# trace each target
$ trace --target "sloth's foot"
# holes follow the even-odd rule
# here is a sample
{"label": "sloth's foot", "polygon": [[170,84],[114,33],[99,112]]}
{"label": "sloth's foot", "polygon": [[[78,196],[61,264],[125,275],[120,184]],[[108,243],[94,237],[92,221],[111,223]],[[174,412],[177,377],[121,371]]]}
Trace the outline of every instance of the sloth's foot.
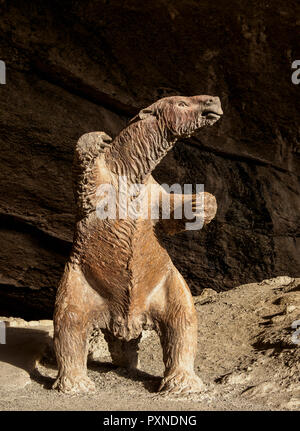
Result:
{"label": "sloth's foot", "polygon": [[75,376],[59,376],[51,388],[56,389],[63,393],[68,394],[72,394],[85,393],[95,391],[95,386],[94,382],[85,375],[80,374]]}
{"label": "sloth's foot", "polygon": [[159,392],[166,395],[171,394],[171,395],[180,394],[187,394],[191,393],[200,392],[205,388],[205,386],[200,378],[196,374],[181,370],[177,370],[163,378],[159,388]]}

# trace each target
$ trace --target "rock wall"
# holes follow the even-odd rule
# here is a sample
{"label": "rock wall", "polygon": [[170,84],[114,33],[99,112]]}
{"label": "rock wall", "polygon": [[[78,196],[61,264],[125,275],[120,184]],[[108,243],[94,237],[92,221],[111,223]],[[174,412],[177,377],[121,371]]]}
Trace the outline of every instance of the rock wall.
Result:
{"label": "rock wall", "polygon": [[204,231],[184,233],[164,240],[175,263],[186,278],[194,294],[208,287],[219,291],[241,284],[281,275],[300,276],[300,191],[299,178],[300,158],[299,95],[300,87],[291,83],[291,62],[300,58],[299,35],[299,4],[297,0],[281,1],[234,1],[159,0],[146,2],[132,1],[10,1],[0,1],[0,58],[7,63],[7,85],[0,85],[0,219],[0,314],[8,313],[28,318],[46,318],[51,316],[56,287],[71,246],[74,211],[70,171],[75,143],[82,133],[101,129],[113,137],[139,109],[164,96],[179,94],[209,94],[221,96],[225,116],[214,127],[203,131],[194,139],[177,143],[155,172],[156,180],[168,183],[204,183],[206,190],[216,195],[219,207],[216,219]]}

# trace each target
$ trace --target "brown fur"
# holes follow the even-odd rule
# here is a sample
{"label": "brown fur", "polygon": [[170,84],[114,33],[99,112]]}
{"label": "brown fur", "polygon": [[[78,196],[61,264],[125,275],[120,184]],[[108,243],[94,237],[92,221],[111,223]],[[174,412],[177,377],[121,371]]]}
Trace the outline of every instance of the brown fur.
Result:
{"label": "brown fur", "polygon": [[[118,177],[127,175],[129,183],[143,183],[148,188],[155,183],[159,193],[165,193],[151,176],[151,172],[180,137],[187,137],[206,125],[212,125],[222,113],[219,99],[209,96],[173,97],[162,99],[140,112],[112,143],[107,135],[102,132],[89,133],[81,137],[76,147],[74,163],[74,188],[78,211],[72,252],[58,288],[54,317],[55,332],[54,341],[59,370],[54,387],[64,392],[74,393],[93,389],[94,385],[87,377],[86,370],[88,339],[94,326],[103,330],[111,352],[113,362],[121,366],[136,367],[138,363],[137,348],[143,328],[154,328],[161,338],[165,368],[165,374],[160,387],[161,392],[187,392],[200,390],[202,386],[200,379],[195,375],[193,367],[196,348],[197,318],[191,294],[183,278],[173,264],[166,250],[157,239],[156,230],[160,229],[169,235],[185,229],[185,220],[170,220],[132,219],[100,220],[95,212],[98,200],[97,187],[102,184],[112,184],[118,190]],[[212,195],[204,193],[204,224],[210,223],[216,212],[216,201]],[[171,211],[183,203],[183,196],[171,194]],[[195,194],[189,197],[195,204]]]}

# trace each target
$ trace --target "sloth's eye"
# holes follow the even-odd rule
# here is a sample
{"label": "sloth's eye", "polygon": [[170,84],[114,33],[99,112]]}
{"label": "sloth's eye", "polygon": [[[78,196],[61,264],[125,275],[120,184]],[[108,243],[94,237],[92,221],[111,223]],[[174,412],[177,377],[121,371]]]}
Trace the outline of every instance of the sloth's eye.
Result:
{"label": "sloth's eye", "polygon": [[183,107],[189,106],[183,101],[179,101],[181,102],[178,102],[178,106]]}

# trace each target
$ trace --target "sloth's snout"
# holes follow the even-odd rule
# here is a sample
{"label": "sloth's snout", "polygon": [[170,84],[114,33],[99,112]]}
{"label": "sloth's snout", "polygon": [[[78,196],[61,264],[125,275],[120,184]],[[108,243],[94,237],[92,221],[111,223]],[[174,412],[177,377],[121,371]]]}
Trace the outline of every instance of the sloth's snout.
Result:
{"label": "sloth's snout", "polygon": [[205,108],[203,111],[202,115],[205,116],[217,116],[219,117],[224,114],[223,113],[221,106],[220,98],[216,96],[217,97],[211,97],[207,100],[205,101],[204,106],[205,104]]}

